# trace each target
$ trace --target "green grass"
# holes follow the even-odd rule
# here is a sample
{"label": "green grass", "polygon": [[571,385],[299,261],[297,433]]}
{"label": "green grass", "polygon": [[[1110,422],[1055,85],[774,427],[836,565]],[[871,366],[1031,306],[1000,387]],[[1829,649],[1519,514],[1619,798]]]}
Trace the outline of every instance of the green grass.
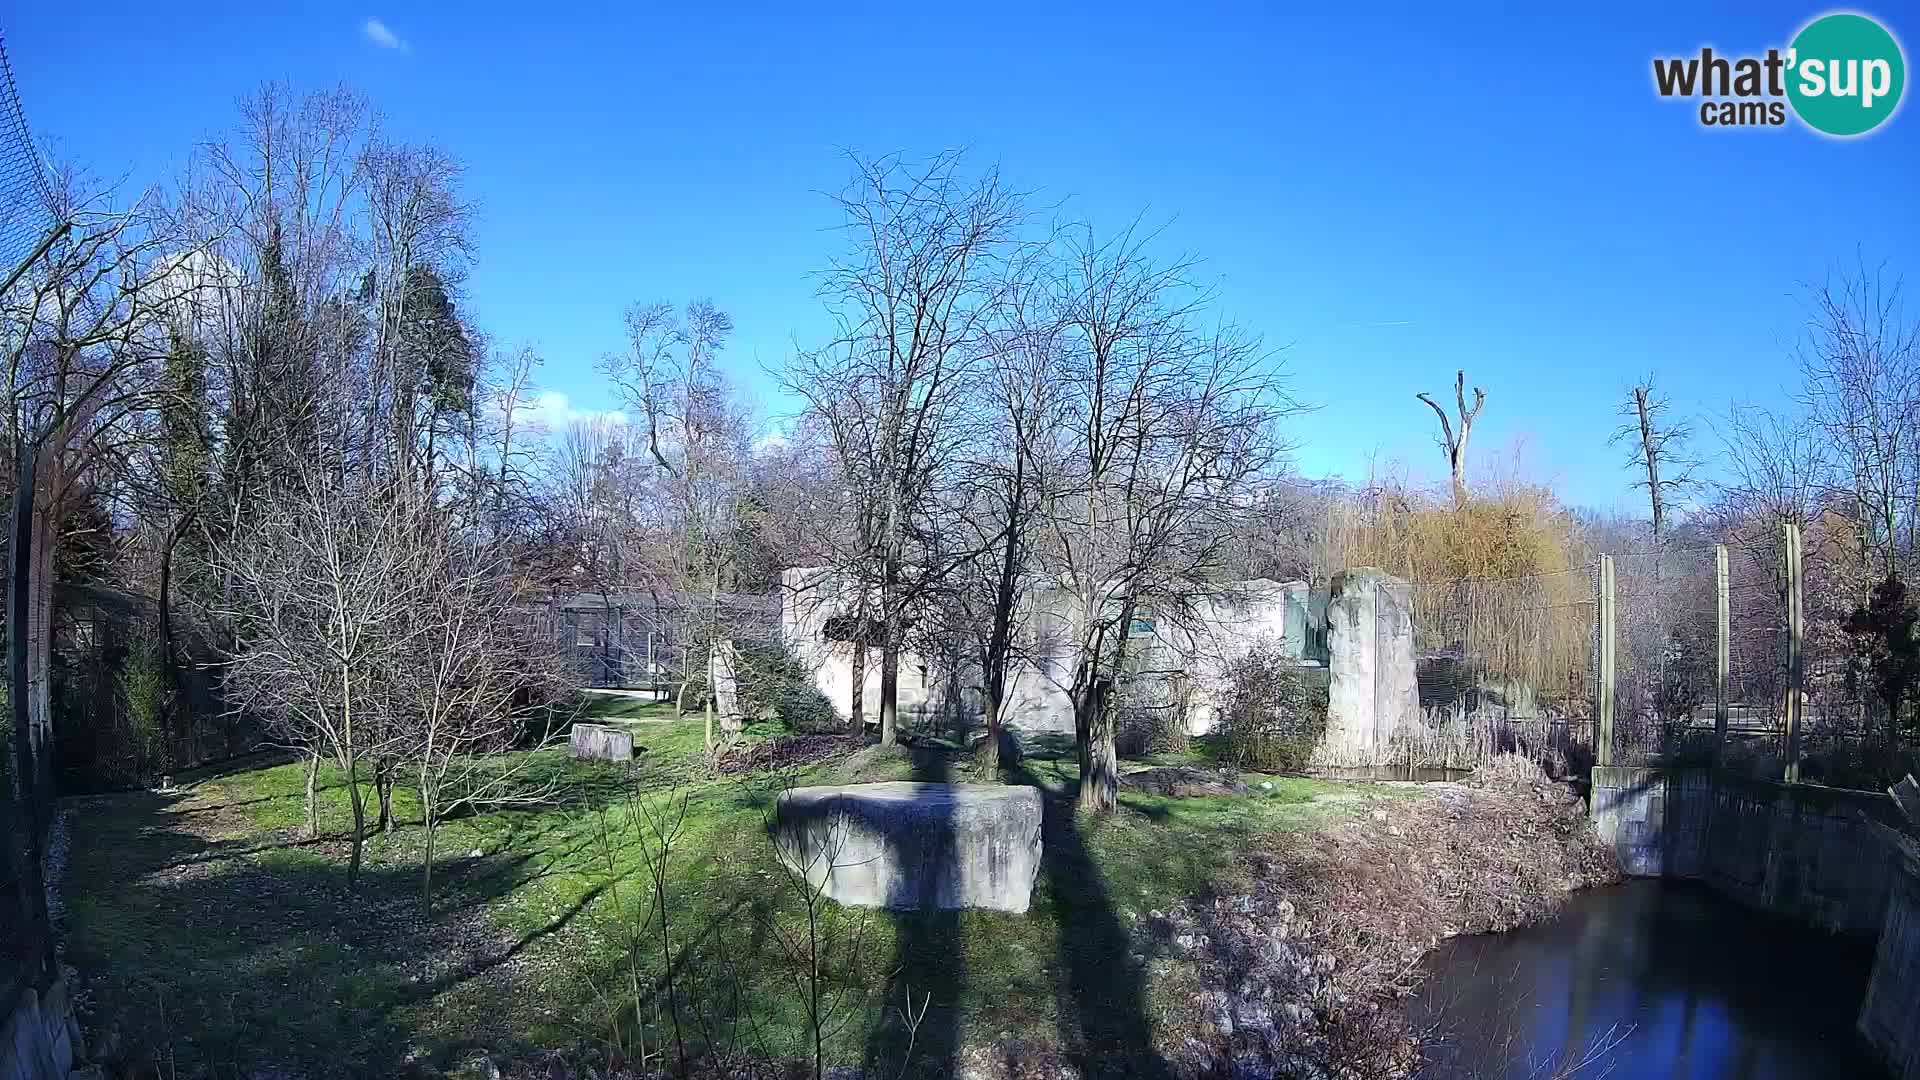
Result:
{"label": "green grass", "polygon": [[[451,821],[441,831],[434,912],[423,912],[419,892],[424,835],[412,791],[395,792],[399,831],[369,841],[364,881],[351,891],[344,880],[349,790],[335,769],[321,771],[321,840],[302,841],[304,767],[274,763],[198,780],[176,794],[133,793],[78,802],[66,895],[68,959],[87,974],[95,999],[94,1031],[111,1034],[124,1056],[174,1062],[181,1074],[235,1075],[271,1063],[316,1076],[389,1074],[409,1060],[428,1070],[446,1067],[474,1045],[510,1056],[544,1047],[593,1048],[653,1023],[636,1023],[627,984],[629,941],[648,911],[643,809],[659,812],[678,794],[688,801],[683,833],[669,870],[670,912],[686,998],[719,1001],[737,984],[756,1021],[748,1041],[782,1056],[804,1054],[805,1036],[788,965],[767,927],[796,927],[800,905],[779,874],[763,824],[780,787],[771,777],[703,778],[701,718],[633,725],[638,761],[630,768],[574,763],[556,748],[495,762],[557,789],[549,805],[495,810]],[[1295,778],[1250,777],[1250,795],[1172,799],[1125,793],[1118,812],[1077,824],[1062,799],[1050,802],[1044,867],[1029,914],[833,912],[837,920],[866,923],[868,954],[843,974],[855,1011],[832,1051],[842,1063],[899,1052],[898,1032],[881,1023],[908,988],[935,1001],[916,1043],[916,1062],[936,1072],[960,1044],[1008,1035],[1110,1056],[1141,1052],[1149,1028],[1187,1003],[1178,980],[1153,978],[1131,957],[1133,917],[1244,880],[1243,857],[1264,840],[1348,813],[1381,789]],[[801,769],[791,783],[909,778],[977,779],[970,754],[930,744],[915,752],[866,750],[850,763]],[[1072,752],[1033,754],[1008,778],[1061,791],[1075,779]],[[660,715],[660,707],[604,698],[593,711],[611,721]],[[651,939],[640,950],[641,979],[649,987],[662,971]]]}

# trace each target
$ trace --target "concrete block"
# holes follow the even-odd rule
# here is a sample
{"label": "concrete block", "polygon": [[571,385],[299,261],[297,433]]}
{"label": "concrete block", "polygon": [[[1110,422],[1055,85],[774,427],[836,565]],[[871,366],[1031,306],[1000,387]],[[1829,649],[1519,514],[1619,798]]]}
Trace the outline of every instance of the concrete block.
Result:
{"label": "concrete block", "polygon": [[1041,862],[1042,797],[1036,788],[1020,786],[888,783],[790,789],[777,803],[774,837],[780,859],[837,902],[860,907],[945,910],[979,908],[1025,913]]}
{"label": "concrete block", "polygon": [[620,762],[630,761],[633,756],[633,741],[631,733],[623,729],[605,725],[586,723],[575,723],[570,732],[570,754],[574,759]]}

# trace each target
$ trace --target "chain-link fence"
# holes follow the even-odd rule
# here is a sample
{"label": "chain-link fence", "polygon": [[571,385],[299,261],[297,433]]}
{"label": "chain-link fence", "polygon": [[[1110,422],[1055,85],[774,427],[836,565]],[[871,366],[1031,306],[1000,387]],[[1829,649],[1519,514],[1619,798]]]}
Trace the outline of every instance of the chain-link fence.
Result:
{"label": "chain-link fence", "polygon": [[[1416,583],[1410,586],[1420,719],[1395,734],[1393,764],[1451,769],[1472,768],[1498,753],[1521,752],[1559,775],[1580,773],[1594,764],[1710,763],[1757,777],[1784,778],[1793,760],[1801,780],[1878,790],[1915,765],[1913,752],[1900,749],[1849,620],[1873,586],[1854,554],[1832,544],[1813,544],[1800,552],[1800,692],[1790,692],[1789,558],[1784,529],[1751,531],[1729,545],[1679,544],[1601,557],[1594,565],[1529,577]],[[1603,649],[1606,581],[1611,581],[1612,647]],[[1789,704],[1798,701],[1798,743],[1789,748]]]}
{"label": "chain-link fence", "polygon": [[218,661],[205,629],[175,611],[170,616],[173,664],[167,665],[157,631],[159,607],[152,598],[108,587],[65,583],[55,586],[51,665],[55,760],[60,791],[70,793],[153,786],[170,773],[255,750],[263,736],[255,717],[227,706],[217,677]]}
{"label": "chain-link fence", "polygon": [[[1785,527],[1752,530],[1722,548],[1678,545],[1612,557],[1615,611],[1611,763],[1708,763],[1756,777],[1785,778],[1794,762],[1798,779],[1878,790],[1913,765],[1884,725],[1885,710],[1869,691],[1870,673],[1847,620],[1868,589],[1851,553],[1828,544],[1797,548],[1799,559],[1790,558]],[[1791,580],[1799,574],[1799,690],[1793,690]],[[1795,739],[1789,715],[1797,705],[1798,729]],[[1719,685],[1724,650],[1724,715]]]}
{"label": "chain-link fence", "polygon": [[1716,692],[1717,638],[1716,559],[1713,546],[1672,546],[1611,556],[1614,587],[1614,628],[1613,763],[1625,764],[1649,760],[1667,754],[1711,749]]}
{"label": "chain-link fence", "polygon": [[1396,752],[1408,766],[1453,769],[1472,768],[1501,753],[1518,753],[1536,760],[1557,775],[1580,771],[1592,763],[1594,731],[1592,716],[1594,589],[1591,568],[1582,567],[1527,577],[1416,583],[1410,588],[1420,716],[1417,723],[1395,734]]}

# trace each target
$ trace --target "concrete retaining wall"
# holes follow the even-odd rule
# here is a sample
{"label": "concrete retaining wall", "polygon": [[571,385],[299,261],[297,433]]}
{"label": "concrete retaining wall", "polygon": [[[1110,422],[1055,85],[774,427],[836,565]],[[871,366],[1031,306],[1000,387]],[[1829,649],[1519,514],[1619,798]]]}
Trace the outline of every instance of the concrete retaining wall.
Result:
{"label": "concrete retaining wall", "polygon": [[56,979],[46,990],[21,989],[0,1029],[0,1080],[67,1080],[81,1050],[81,1040],[64,979]]}
{"label": "concrete retaining wall", "polygon": [[1694,770],[1624,767],[1594,768],[1591,809],[1597,834],[1613,849],[1624,872],[1635,875],[1697,879],[1739,901],[1826,929],[1878,935],[1876,962],[1857,1023],[1860,1033],[1888,1064],[1894,1080],[1920,1080],[1920,918],[1920,846],[1897,833],[1901,818],[1892,798],[1884,794],[1750,780]]}
{"label": "concrete retaining wall", "polygon": [[1613,849],[1624,872],[1638,876],[1664,876],[1701,880],[1739,901],[1829,930],[1880,933],[1899,862],[1882,829],[1899,820],[1891,798],[1882,794],[1750,780],[1687,769],[1596,767],[1593,771],[1592,810],[1596,831]]}
{"label": "concrete retaining wall", "polygon": [[1877,948],[1876,961],[1858,1022],[1859,1031],[1887,1060],[1894,1080],[1920,1080],[1920,994],[1920,855],[1909,854],[1890,894],[1886,919]]}

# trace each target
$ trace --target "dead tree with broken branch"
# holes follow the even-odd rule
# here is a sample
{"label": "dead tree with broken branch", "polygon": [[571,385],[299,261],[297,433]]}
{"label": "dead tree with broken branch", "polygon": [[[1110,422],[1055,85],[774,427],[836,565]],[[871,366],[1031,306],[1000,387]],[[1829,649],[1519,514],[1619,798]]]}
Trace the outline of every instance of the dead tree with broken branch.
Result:
{"label": "dead tree with broken branch", "polygon": [[1687,445],[1693,433],[1690,424],[1668,419],[1669,402],[1657,389],[1652,374],[1630,386],[1620,410],[1625,422],[1612,435],[1610,443],[1627,443],[1631,448],[1627,464],[1637,475],[1634,485],[1648,493],[1652,536],[1656,544],[1663,540],[1671,500],[1693,487],[1697,462],[1688,454]]}
{"label": "dead tree with broken branch", "polygon": [[1441,431],[1438,442],[1448,461],[1453,499],[1456,507],[1464,506],[1470,494],[1466,478],[1466,455],[1472,427],[1484,404],[1485,394],[1481,388],[1474,386],[1474,401],[1470,409],[1466,402],[1464,369],[1456,372],[1456,406],[1458,414],[1458,426],[1457,433],[1445,409],[1428,394],[1423,392],[1416,395],[1417,399],[1427,404],[1437,416]]}

